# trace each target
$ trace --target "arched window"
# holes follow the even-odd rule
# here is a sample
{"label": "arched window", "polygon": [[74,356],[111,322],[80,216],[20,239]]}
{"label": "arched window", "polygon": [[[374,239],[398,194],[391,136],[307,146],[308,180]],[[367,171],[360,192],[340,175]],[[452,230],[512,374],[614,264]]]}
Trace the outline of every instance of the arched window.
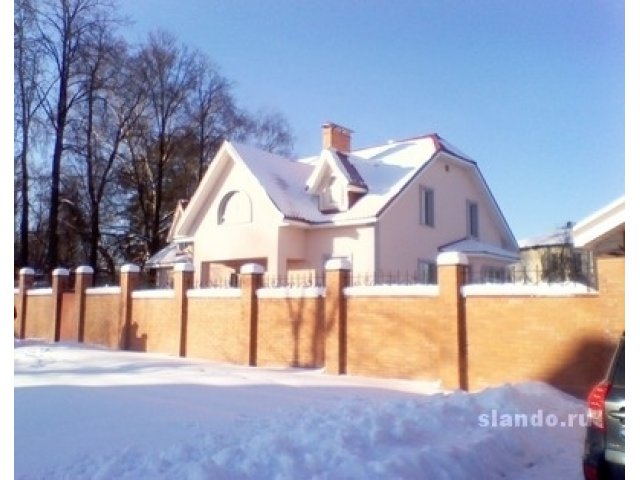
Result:
{"label": "arched window", "polygon": [[229,224],[250,223],[252,220],[252,207],[250,199],[246,193],[239,191],[231,191],[225,195],[220,203],[218,211],[218,224]]}

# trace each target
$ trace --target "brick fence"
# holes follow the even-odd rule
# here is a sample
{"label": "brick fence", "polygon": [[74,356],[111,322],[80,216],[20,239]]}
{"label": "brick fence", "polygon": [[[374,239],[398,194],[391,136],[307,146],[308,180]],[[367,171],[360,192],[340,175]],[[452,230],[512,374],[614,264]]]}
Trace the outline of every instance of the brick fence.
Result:
{"label": "brick fence", "polygon": [[154,352],[254,366],[290,366],[323,368],[329,373],[417,379],[440,379],[445,388],[478,389],[507,382],[539,379],[580,397],[604,374],[610,355],[624,327],[624,257],[603,257],[598,259],[599,291],[578,290],[565,286],[559,288],[463,285],[466,260],[463,255],[446,253],[438,259],[438,286],[409,286],[349,287],[349,264],[331,260],[326,267],[325,288],[262,289],[263,270],[257,265],[245,265],[240,271],[238,288],[193,289],[193,267],[184,264],[174,271],[174,288],[165,290],[138,290],[139,268],[127,264],[121,268],[119,287],[91,288],[93,273],[89,267],[76,268],[74,285],[65,285],[70,273],[62,268],[54,271],[51,289],[32,289],[33,270],[21,269],[19,287],[14,294],[16,313],[14,332],[18,338],[39,338],[52,341],[77,341],[118,349]]}

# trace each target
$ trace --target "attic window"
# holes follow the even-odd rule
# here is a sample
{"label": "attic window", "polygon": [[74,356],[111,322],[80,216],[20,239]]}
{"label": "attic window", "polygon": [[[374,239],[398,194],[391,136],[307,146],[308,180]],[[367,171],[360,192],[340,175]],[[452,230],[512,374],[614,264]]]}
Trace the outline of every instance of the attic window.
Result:
{"label": "attic window", "polygon": [[233,224],[250,223],[252,220],[252,207],[250,199],[246,193],[239,191],[231,191],[224,196],[220,203],[218,211],[218,224]]}
{"label": "attic window", "polygon": [[343,207],[344,190],[343,186],[335,176],[330,176],[325,185],[320,196],[320,207],[322,211],[339,210]]}

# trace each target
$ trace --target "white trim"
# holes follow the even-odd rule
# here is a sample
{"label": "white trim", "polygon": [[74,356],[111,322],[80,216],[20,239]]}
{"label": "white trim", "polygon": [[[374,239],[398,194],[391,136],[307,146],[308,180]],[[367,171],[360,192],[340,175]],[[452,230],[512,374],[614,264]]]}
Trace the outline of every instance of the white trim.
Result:
{"label": "white trim", "polygon": [[122,289],[118,286],[104,286],[102,287],[96,287],[88,288],[84,291],[87,295],[110,294],[120,294]]}
{"label": "white trim", "polygon": [[439,289],[438,285],[377,285],[373,286],[355,286],[344,288],[344,295],[352,297],[359,296],[369,296],[382,297],[386,296],[397,297],[417,296],[434,297],[439,296]]}
{"label": "white trim", "polygon": [[325,295],[325,289],[321,287],[280,287],[276,288],[259,288],[256,292],[258,298],[317,298]]}
{"label": "white trim", "polygon": [[186,294],[188,298],[240,298],[242,292],[240,288],[205,288],[201,289],[194,289],[188,290]]}
{"label": "white trim", "polygon": [[139,273],[140,271],[140,267],[134,264],[125,264],[120,267],[120,273]]}
{"label": "white trim", "polygon": [[573,226],[573,239],[575,247],[584,247],[592,242],[625,223],[625,198],[624,196],[597,211]]}
{"label": "white trim", "polygon": [[264,274],[265,270],[263,266],[259,264],[255,263],[249,263],[241,266],[240,270],[240,274]]}
{"label": "white trim", "polygon": [[461,288],[461,293],[463,297],[478,296],[517,296],[540,297],[569,297],[581,295],[598,295],[597,291],[585,285],[572,283],[562,284],[549,284],[543,283],[535,285],[527,284],[511,284],[489,283],[487,284],[478,284],[466,285]]}
{"label": "white trim", "polygon": [[26,293],[27,295],[31,296],[52,295],[54,289],[50,288],[39,288],[37,289],[28,289]]}
{"label": "white trim", "polygon": [[352,266],[350,261],[344,258],[332,258],[327,260],[325,264],[325,270],[331,271],[334,270],[351,270]]}
{"label": "white trim", "polygon": [[139,290],[132,292],[132,298],[144,299],[145,298],[174,298],[174,289],[152,289],[150,290]]}
{"label": "white trim", "polygon": [[463,253],[459,252],[455,252],[443,252],[438,255],[437,260],[437,266],[456,265],[468,265],[469,261],[467,255]]}
{"label": "white trim", "polygon": [[189,262],[184,262],[186,263],[178,263],[174,264],[173,271],[176,272],[193,272],[194,270],[194,266],[193,264]]}

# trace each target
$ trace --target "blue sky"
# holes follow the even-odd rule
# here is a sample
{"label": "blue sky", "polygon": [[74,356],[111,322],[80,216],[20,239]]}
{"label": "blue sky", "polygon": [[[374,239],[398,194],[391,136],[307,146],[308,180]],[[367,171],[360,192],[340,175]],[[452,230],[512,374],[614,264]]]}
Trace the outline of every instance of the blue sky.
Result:
{"label": "blue sky", "polygon": [[272,0],[268,1],[138,0],[123,2],[122,11],[135,23],[124,32],[131,42],[142,41],[150,30],[161,28],[174,33],[182,42],[207,52],[226,77],[233,81],[237,101],[248,110],[271,109],[280,111],[289,120],[296,138],[295,151],[300,157],[318,153],[320,146],[320,125],[329,120],[354,129],[353,146],[358,148],[435,131],[477,161],[517,239],[544,233],[571,220],[579,220],[624,194],[624,73],[624,2],[619,0],[550,0],[419,1]]}

